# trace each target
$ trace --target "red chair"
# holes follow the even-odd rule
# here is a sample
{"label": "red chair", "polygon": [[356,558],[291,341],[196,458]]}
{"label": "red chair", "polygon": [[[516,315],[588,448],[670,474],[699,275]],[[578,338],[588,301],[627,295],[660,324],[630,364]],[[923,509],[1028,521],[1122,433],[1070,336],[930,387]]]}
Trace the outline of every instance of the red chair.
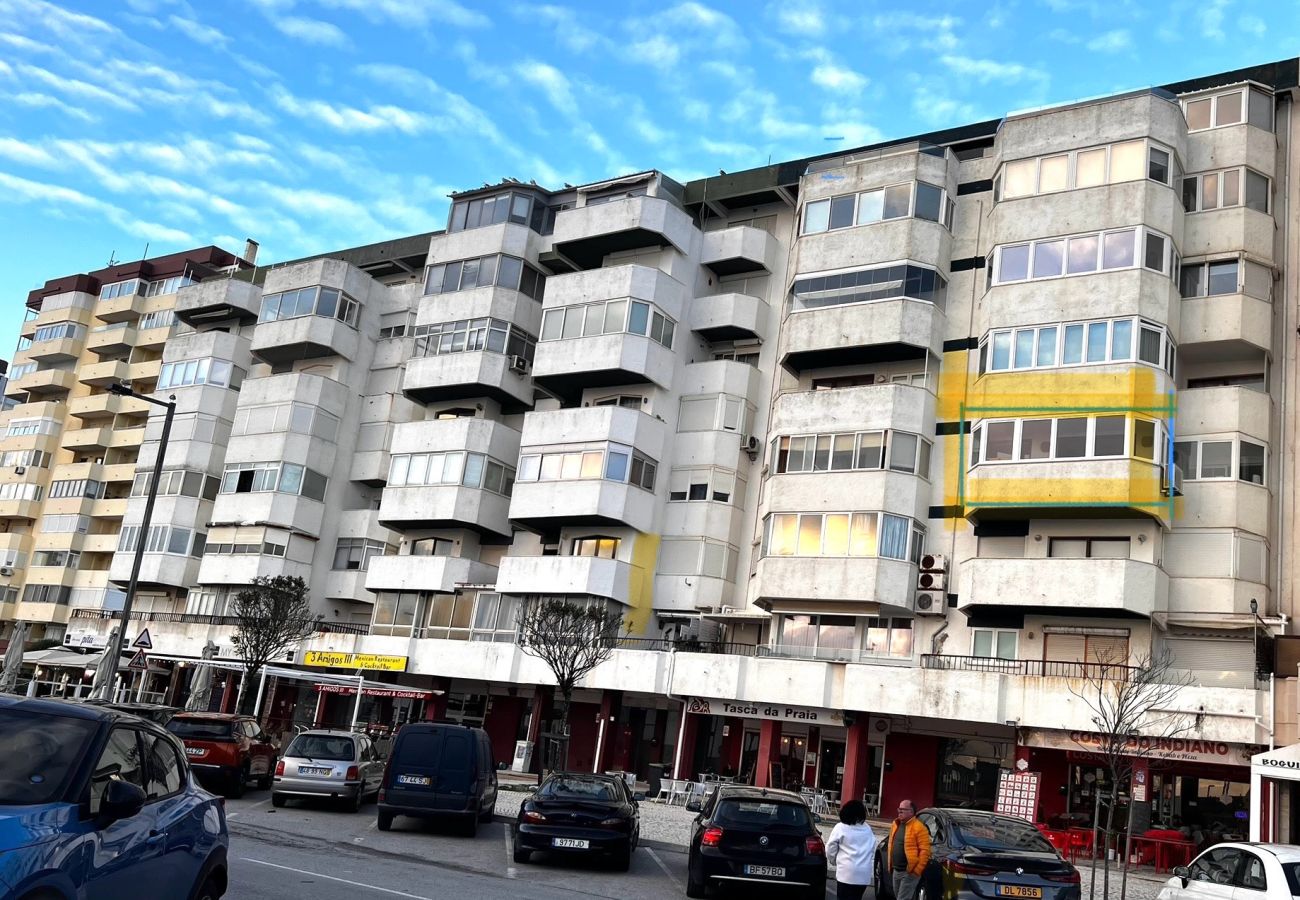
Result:
{"label": "red chair", "polygon": [[1068,843],[1067,847],[1070,860],[1073,864],[1082,856],[1093,857],[1094,848],[1093,831],[1085,829],[1071,829],[1068,833]]}

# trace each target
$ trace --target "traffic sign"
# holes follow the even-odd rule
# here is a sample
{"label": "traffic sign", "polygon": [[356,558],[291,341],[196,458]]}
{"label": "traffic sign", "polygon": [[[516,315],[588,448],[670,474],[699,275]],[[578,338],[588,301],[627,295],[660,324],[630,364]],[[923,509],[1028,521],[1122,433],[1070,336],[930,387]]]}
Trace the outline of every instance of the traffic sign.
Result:
{"label": "traffic sign", "polygon": [[131,645],[135,647],[146,649],[153,649],[151,637],[147,628],[145,628]]}
{"label": "traffic sign", "polygon": [[131,659],[128,664],[127,669],[147,670],[148,666],[147,657],[143,649],[139,649]]}

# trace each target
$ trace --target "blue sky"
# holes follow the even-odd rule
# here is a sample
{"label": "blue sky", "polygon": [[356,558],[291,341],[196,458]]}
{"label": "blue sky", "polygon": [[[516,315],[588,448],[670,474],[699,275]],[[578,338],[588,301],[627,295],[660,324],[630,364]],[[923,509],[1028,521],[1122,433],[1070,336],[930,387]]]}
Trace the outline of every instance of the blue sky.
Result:
{"label": "blue sky", "polygon": [[1300,5],[1242,0],[994,0],[986,3],[669,0],[665,2],[461,2],[450,0],[163,0],[0,1],[0,358],[13,348],[27,291],[54,277],[140,257],[212,243],[237,251],[247,236],[260,240],[265,263],[438,228],[445,224],[448,192],[512,177],[558,187],[654,167],[682,181],[994,117],[1011,110],[1197,76],[1296,55]]}

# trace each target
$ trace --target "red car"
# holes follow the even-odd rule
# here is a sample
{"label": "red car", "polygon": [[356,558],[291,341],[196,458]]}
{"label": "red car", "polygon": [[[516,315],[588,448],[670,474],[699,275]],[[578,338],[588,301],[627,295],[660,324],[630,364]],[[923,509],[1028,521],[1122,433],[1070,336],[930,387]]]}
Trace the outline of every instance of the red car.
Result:
{"label": "red car", "polygon": [[165,725],[168,730],[183,742],[189,764],[200,779],[221,786],[227,795],[234,798],[242,797],[248,780],[255,779],[259,789],[271,789],[277,758],[277,749],[253,717],[232,714],[184,712],[176,715]]}

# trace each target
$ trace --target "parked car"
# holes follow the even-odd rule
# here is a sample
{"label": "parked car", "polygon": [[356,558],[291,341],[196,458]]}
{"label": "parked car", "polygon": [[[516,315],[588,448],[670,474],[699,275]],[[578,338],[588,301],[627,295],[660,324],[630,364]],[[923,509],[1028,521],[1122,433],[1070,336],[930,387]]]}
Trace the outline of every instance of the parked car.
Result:
{"label": "parked car", "polygon": [[497,794],[497,778],[490,740],[483,729],[444,723],[413,723],[401,727],[385,769],[378,799],[377,828],[388,832],[396,815],[423,818],[458,818],[471,836],[477,833],[477,825],[492,818]]}
{"label": "parked car", "polygon": [[1218,844],[1202,852],[1189,866],[1174,868],[1173,877],[1161,888],[1159,900],[1270,900],[1300,896],[1300,847],[1292,845],[1235,842]]}
{"label": "parked car", "polygon": [[0,897],[56,899],[147,896],[161,898],[215,900],[225,893],[227,882],[228,831],[222,801],[195,785],[180,742],[158,726],[137,717],[81,703],[0,696],[0,843]]}
{"label": "parked car", "polygon": [[157,704],[120,702],[92,699],[88,699],[83,702],[135,715],[153,722],[161,726],[165,726],[173,716],[180,712],[179,708]]}
{"label": "parked car", "polygon": [[554,773],[547,777],[537,789],[522,803],[513,828],[513,858],[516,863],[527,863],[534,851],[606,855],[621,872],[629,870],[632,853],[639,841],[639,817],[638,802],[629,791],[625,780],[614,776],[574,773]]}
{"label": "parked car", "polygon": [[283,807],[290,798],[324,798],[342,802],[348,810],[355,812],[360,810],[366,798],[376,796],[383,779],[384,762],[368,737],[346,731],[328,730],[311,730],[295,736],[276,765],[271,798],[274,807]]}
{"label": "parked car", "polygon": [[256,778],[257,788],[271,789],[278,750],[252,717],[234,714],[186,712],[173,716],[165,727],[183,742],[187,759],[201,780],[219,786],[229,797],[242,798],[247,782]]}
{"label": "parked car", "polygon": [[795,889],[799,895],[814,900],[824,900],[827,864],[825,847],[810,810],[799,794],[781,790],[723,785],[708,797],[693,823],[688,855],[686,894],[692,898],[704,897],[714,887],[726,884],[763,882]]}
{"label": "parked car", "polygon": [[[966,900],[973,897],[1002,898],[1028,898],[1032,900],[1080,900],[1080,874],[1031,823],[1021,818],[968,809],[948,808],[925,808],[916,815],[931,833],[932,856],[918,888],[927,900]],[[893,897],[887,841],[881,839],[877,852],[877,896],[882,900]]]}

